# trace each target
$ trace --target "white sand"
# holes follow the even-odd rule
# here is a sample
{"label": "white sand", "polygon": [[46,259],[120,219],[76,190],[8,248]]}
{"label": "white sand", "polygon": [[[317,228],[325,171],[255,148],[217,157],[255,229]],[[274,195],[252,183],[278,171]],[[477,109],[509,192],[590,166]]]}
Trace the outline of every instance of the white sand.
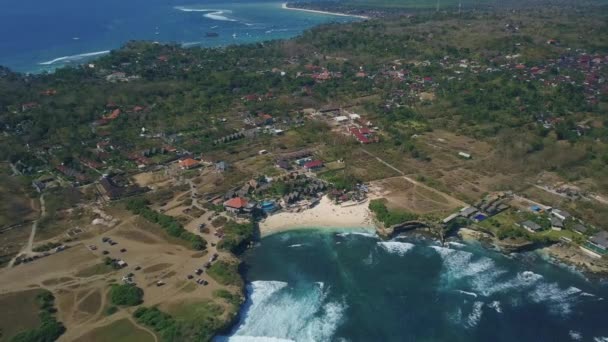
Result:
{"label": "white sand", "polygon": [[369,19],[369,17],[360,15],[352,15],[343,13],[339,13],[323,11],[307,9],[288,7],[286,2],[282,4],[282,9],[290,10],[294,10],[306,12],[313,13],[321,14],[338,16],[351,17],[355,17],[365,19]]}
{"label": "white sand", "polygon": [[368,228],[375,229],[368,207],[368,201],[361,204],[347,207],[343,207],[336,205],[326,196],[321,199],[319,204],[312,209],[308,209],[298,213],[283,212],[270,216],[259,224],[262,237],[264,236],[283,231],[295,229],[306,228]]}

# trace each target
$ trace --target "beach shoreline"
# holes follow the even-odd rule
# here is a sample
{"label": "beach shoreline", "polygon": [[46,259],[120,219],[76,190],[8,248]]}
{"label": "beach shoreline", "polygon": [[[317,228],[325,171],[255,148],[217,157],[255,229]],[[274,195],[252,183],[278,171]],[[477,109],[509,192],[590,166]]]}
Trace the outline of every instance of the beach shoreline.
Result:
{"label": "beach shoreline", "polygon": [[359,204],[343,207],[334,203],[325,195],[315,207],[299,212],[280,212],[269,217],[259,223],[260,233],[262,237],[290,230],[307,229],[334,229],[338,228],[347,229],[368,229],[375,230],[372,215],[368,208],[368,201]]}
{"label": "beach shoreline", "polygon": [[301,11],[312,13],[330,15],[348,17],[354,17],[362,19],[370,19],[370,17],[361,15],[354,15],[343,13],[332,12],[316,10],[299,8],[291,7],[289,7],[287,2],[283,3],[282,3],[281,9]]}

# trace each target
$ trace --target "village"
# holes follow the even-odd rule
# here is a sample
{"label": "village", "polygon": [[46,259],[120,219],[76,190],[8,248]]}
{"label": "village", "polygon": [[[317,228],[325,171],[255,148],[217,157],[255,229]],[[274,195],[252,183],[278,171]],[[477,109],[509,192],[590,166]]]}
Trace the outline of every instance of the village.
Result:
{"label": "village", "polygon": [[[66,340],[88,337],[90,329],[107,329],[118,321],[136,328],[129,308],[109,303],[108,288],[125,285],[142,288],[144,304],[177,315],[191,301],[209,307],[216,319],[233,320],[244,298],[239,256],[261,238],[280,231],[305,226],[386,230],[370,206],[380,202],[388,214],[409,219],[386,225],[393,227],[411,223],[413,232],[429,232],[422,227],[440,228],[439,240],[471,236],[506,253],[533,250],[546,251],[556,259],[596,273],[607,273],[608,233],[601,224],[607,202],[601,177],[605,123],[596,113],[608,91],[606,79],[608,57],[546,36],[540,44],[520,35],[520,24],[502,22],[492,28],[512,38],[491,53],[474,54],[459,45],[412,59],[398,38],[386,42],[386,49],[397,49],[399,58],[385,58],[373,63],[334,50],[324,51],[312,45],[260,58],[240,56],[238,48],[225,48],[235,55],[226,65],[238,65],[238,73],[226,76],[216,51],[197,52],[171,45],[130,43],[120,57],[92,61],[77,68],[92,83],[108,92],[91,101],[82,97],[65,100],[61,81],[44,83],[6,107],[15,118],[4,122],[2,138],[37,142],[14,145],[18,152],[1,165],[7,193],[16,198],[10,222],[0,228],[3,266],[0,295],[14,288],[49,288],[56,294],[60,319],[70,328]],[[70,107],[61,114],[72,119],[77,107],[72,101],[87,103],[74,125],[51,138],[31,118]],[[442,42],[435,31],[403,40],[408,44]],[[528,49],[535,44],[540,51],[553,53],[551,58],[530,58]],[[535,92],[552,94],[550,100],[531,97]],[[571,89],[581,90],[578,97],[563,97]],[[587,153],[593,168],[576,157]],[[490,97],[495,101],[486,107],[475,105]],[[185,86],[172,81],[189,79]]]}

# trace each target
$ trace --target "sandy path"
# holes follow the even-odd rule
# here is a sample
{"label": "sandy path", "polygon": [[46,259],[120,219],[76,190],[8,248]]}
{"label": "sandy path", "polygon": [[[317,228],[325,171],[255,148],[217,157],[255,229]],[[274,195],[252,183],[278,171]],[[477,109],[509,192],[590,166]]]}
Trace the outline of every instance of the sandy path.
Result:
{"label": "sandy path", "polygon": [[46,215],[46,211],[44,197],[43,193],[39,198],[40,204],[40,214],[39,218],[33,221],[32,226],[31,232],[29,237],[28,242],[24,247],[21,252],[20,252],[9,262],[8,267],[10,268],[14,266],[14,264],[18,257],[24,254],[32,254],[33,243],[34,243],[36,233],[39,220]]}

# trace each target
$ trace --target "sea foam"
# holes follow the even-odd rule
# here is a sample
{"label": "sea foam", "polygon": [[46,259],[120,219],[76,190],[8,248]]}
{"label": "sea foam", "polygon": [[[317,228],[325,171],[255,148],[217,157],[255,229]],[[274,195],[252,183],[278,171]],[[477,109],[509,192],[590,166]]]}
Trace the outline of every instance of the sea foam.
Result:
{"label": "sea foam", "polygon": [[110,53],[110,50],[105,50],[103,51],[91,52],[74,55],[59,57],[52,60],[47,61],[43,62],[40,62],[39,65],[50,65],[62,62],[68,62],[66,63],[78,61],[86,58],[91,57],[102,55]]}
{"label": "sea foam", "polygon": [[232,12],[231,10],[219,9],[206,9],[192,8],[180,6],[176,6],[175,9],[185,12],[209,12],[203,15],[203,16],[209,19],[221,21],[228,21],[235,22],[238,20],[225,16],[225,14],[231,14]]}
{"label": "sea foam", "polygon": [[414,244],[405,242],[390,241],[386,241],[384,242],[378,242],[377,245],[381,247],[383,249],[390,253],[399,254],[397,255],[403,256],[415,246]]}
{"label": "sea foam", "polygon": [[248,286],[249,299],[245,307],[243,316],[232,336],[216,338],[216,341],[258,341],[262,340],[275,341],[293,340],[298,341],[314,341],[331,340],[338,326],[343,318],[346,305],[339,301],[327,301],[328,288],[322,283],[317,282],[304,287],[294,288],[289,287],[287,283],[274,281],[255,281]]}

